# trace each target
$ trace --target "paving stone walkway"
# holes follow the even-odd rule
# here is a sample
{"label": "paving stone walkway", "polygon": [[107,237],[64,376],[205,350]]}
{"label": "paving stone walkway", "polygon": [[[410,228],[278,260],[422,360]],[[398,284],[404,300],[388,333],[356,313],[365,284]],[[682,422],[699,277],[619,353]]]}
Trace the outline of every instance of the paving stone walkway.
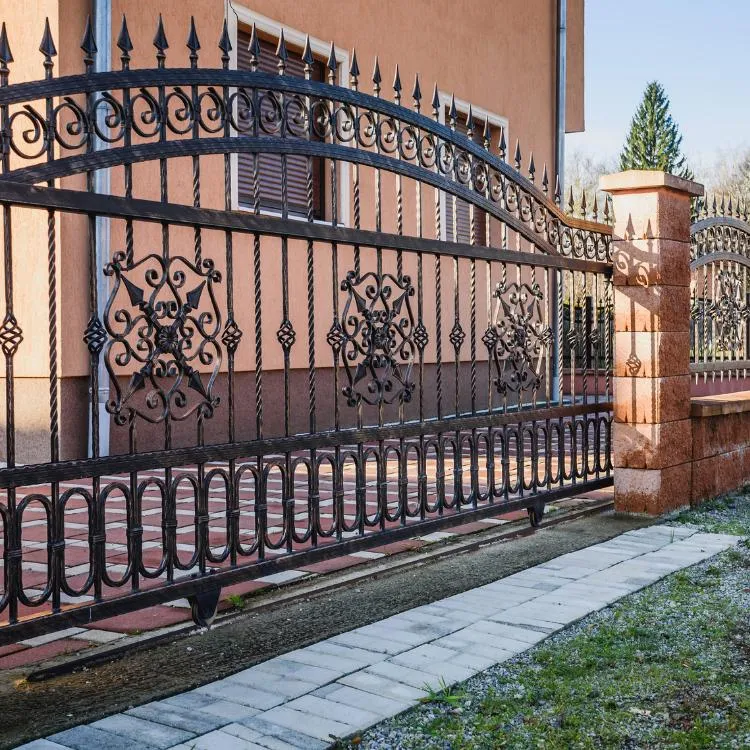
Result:
{"label": "paving stone walkway", "polygon": [[740,537],[695,532],[691,529],[661,525],[630,531],[609,541],[570,553],[481,587],[422,606],[286,654],[194,690],[145,705],[24,745],[22,750],[92,750],[99,747],[109,750],[284,750],[293,749],[316,750],[330,747],[336,738],[347,736],[407,709],[426,695],[426,689],[462,681],[527,649],[567,625],[678,570],[698,563],[736,544]]}

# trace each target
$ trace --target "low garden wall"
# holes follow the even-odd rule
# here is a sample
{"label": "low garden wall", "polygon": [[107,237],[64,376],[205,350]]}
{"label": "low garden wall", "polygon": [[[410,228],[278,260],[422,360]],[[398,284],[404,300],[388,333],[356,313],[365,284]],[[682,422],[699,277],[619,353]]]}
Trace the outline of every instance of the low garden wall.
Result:
{"label": "low garden wall", "polygon": [[695,503],[730,491],[750,481],[750,391],[697,398],[691,399],[692,457],[691,486],[691,502]]}

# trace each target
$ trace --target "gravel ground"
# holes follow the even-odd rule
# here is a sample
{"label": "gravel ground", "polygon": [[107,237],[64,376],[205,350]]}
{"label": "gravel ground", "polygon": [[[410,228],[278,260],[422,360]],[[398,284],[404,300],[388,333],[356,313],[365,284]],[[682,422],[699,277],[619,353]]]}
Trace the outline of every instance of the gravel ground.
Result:
{"label": "gravel ground", "polygon": [[575,624],[521,655],[435,696],[423,705],[372,728],[347,746],[374,750],[443,750],[508,748],[750,748],[750,545],[750,493],[739,493],[669,517],[665,522],[749,537],[740,546],[692,568],[682,571]]}

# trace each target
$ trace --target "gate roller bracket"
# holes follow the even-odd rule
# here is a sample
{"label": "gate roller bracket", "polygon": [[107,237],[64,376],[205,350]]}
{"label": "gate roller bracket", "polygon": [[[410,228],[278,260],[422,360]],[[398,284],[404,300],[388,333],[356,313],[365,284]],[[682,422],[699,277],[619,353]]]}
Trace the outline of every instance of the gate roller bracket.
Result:
{"label": "gate roller bracket", "polygon": [[531,507],[527,508],[530,524],[534,528],[538,528],[541,524],[544,514],[545,505],[544,502],[537,502]]}
{"label": "gate roller bracket", "polygon": [[190,596],[187,599],[191,606],[192,617],[197,626],[204,628],[209,628],[215,619],[220,598],[221,590],[221,586],[212,586],[201,592]]}

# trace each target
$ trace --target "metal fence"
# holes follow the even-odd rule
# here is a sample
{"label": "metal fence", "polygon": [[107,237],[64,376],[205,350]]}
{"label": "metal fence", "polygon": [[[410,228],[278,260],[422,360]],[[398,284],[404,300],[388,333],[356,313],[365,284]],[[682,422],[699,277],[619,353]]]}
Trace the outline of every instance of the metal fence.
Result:
{"label": "metal fence", "polygon": [[[346,86],[339,85],[335,49],[325,65],[326,81],[313,80],[310,44],[299,52],[303,76],[287,74],[291,51],[281,37],[276,54],[278,76],[258,69],[260,45],[253,29],[246,70],[230,69],[231,43],[226,26],[219,42],[221,68],[201,68],[196,28],[188,36],[190,67],[168,68],[166,31],[160,23],[155,39],[155,68],[131,69],[132,43],[124,22],[119,36],[120,70],[94,72],[96,52],[90,25],[83,36],[84,74],[54,78],[54,42],[47,28],[41,46],[44,80],[15,84],[6,29],[0,39],[0,124],[5,313],[0,335],[5,361],[5,468],[0,469],[4,588],[0,602],[4,641],[187,596],[200,623],[211,619],[221,586],[509,510],[524,508],[538,525],[548,500],[611,484],[611,336],[610,226],[564,215],[545,168],[539,180],[532,155],[524,177],[519,145],[507,164],[505,134],[434,97],[425,103],[418,79],[406,107],[398,75],[387,101],[377,60],[367,94],[354,52]],[[17,444],[18,362],[34,353],[29,332],[39,322],[14,311],[19,252],[44,264],[49,300],[46,329],[49,459],[25,464]],[[261,157],[271,153],[280,163],[278,211],[264,210],[260,201]],[[305,210],[301,217],[289,209],[290,160],[304,166]],[[244,161],[252,204],[247,211],[236,200],[237,158]],[[26,226],[47,227],[39,249],[12,229],[19,215]],[[564,311],[582,305],[591,324],[565,328]],[[65,347],[85,375],[68,378],[60,367]],[[76,393],[84,395],[83,421],[65,415]],[[566,348],[580,377],[565,380]],[[460,238],[461,216],[468,216],[469,238]],[[87,325],[70,325],[83,305]]]}
{"label": "metal fence", "polygon": [[691,368],[696,384],[746,378],[750,367],[750,286],[748,279],[750,272],[750,226],[747,207],[736,200],[707,196],[696,203],[691,231]]}

